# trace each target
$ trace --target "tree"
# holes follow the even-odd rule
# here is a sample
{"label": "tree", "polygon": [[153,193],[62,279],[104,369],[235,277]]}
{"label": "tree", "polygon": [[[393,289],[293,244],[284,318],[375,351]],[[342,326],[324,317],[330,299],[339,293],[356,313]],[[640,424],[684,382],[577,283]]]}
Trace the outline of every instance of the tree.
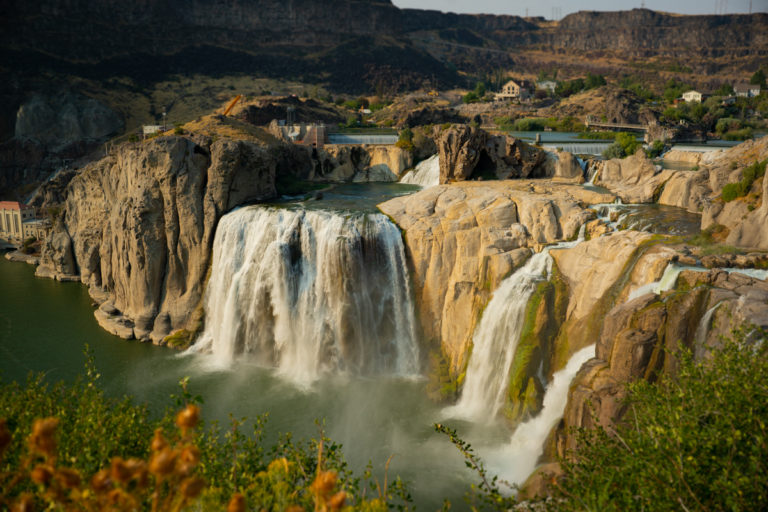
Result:
{"label": "tree", "polygon": [[766,78],[765,74],[762,69],[757,70],[752,76],[750,80],[750,84],[759,85],[762,87],[766,87]]}

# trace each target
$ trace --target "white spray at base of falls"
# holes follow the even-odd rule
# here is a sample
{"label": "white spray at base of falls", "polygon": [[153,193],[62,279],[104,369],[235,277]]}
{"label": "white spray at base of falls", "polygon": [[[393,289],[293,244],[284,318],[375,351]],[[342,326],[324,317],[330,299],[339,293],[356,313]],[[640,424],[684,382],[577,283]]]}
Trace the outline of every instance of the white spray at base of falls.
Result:
{"label": "white spray at base of falls", "polygon": [[543,401],[543,408],[537,416],[519,425],[513,434],[509,444],[496,450],[486,458],[490,472],[513,484],[522,484],[535,469],[539,458],[543,452],[545,442],[551,431],[563,415],[566,407],[570,385],[583,364],[595,356],[595,344],[577,351],[570,359],[565,368],[555,373],[551,382],[546,389]]}
{"label": "white spray at base of falls", "polygon": [[475,421],[493,420],[503,405],[509,378],[509,372],[523,327],[525,312],[529,300],[541,281],[549,279],[553,261],[549,253],[550,249],[572,247],[583,241],[584,226],[582,226],[578,240],[571,242],[565,242],[546,248],[541,252],[532,256],[524,265],[504,280],[494,292],[473,335],[473,347],[466,373],[465,383],[459,401],[453,406],[444,409],[444,414],[448,417],[455,417]]}
{"label": "white spray at base of falls", "polygon": [[399,183],[417,185],[426,188],[439,185],[440,177],[439,155],[436,154],[421,162],[411,171],[405,174]]}
{"label": "white spray at base of falls", "polygon": [[245,207],[223,216],[215,235],[212,270],[205,299],[205,330],[191,350],[195,352],[211,352],[215,367],[229,367],[236,356],[246,354],[261,364],[278,368],[279,373],[297,383],[310,383],[326,372],[417,374],[419,370],[419,352],[416,340],[415,318],[401,235],[397,227],[381,214],[351,214],[267,207]]}

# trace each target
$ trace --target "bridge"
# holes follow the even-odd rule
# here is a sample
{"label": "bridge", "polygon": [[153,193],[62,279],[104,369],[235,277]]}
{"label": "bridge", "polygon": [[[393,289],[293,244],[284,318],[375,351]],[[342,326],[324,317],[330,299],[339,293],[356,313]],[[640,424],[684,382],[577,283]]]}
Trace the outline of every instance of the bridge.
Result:
{"label": "bridge", "polygon": [[631,131],[646,132],[649,126],[645,125],[622,123],[615,123],[603,122],[591,115],[587,115],[585,122],[586,128],[602,128],[616,130],[624,130]]}

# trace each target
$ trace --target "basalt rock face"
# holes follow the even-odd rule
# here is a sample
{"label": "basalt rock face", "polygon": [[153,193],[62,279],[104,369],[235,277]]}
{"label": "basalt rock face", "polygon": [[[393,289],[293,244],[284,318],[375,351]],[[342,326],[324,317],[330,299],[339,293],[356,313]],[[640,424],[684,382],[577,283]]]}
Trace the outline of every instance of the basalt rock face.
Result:
{"label": "basalt rock face", "polygon": [[491,135],[483,130],[465,125],[457,125],[449,128],[440,134],[437,144],[440,160],[440,180],[442,184],[479,178],[484,179],[534,178],[550,177],[555,173],[546,152],[513,137]]}
{"label": "basalt rock face", "polygon": [[500,282],[529,258],[532,248],[539,250],[547,244],[575,237],[581,225],[595,215],[581,205],[613,200],[613,195],[593,192],[578,186],[554,184],[546,181],[512,181],[466,182],[431,187],[413,195],[396,198],[379,205],[380,209],[397,223],[405,233],[406,253],[412,273],[423,332],[426,339],[438,344],[449,361],[452,373],[458,374],[465,363],[466,351],[480,312]]}
{"label": "basalt rock face", "polygon": [[44,180],[52,171],[65,167],[67,163],[82,156],[96,148],[110,136],[122,131],[123,123],[119,116],[108,107],[91,98],[71,92],[32,94],[16,111],[14,137],[0,145],[0,197],[14,197],[25,191],[23,186]]}
{"label": "basalt rock face", "polygon": [[731,274],[718,269],[707,272],[684,271],[678,279],[678,288],[685,287],[687,291],[672,291],[662,295],[647,294],[613,308],[608,314],[596,348],[596,357],[583,366],[574,380],[563,420],[558,430],[556,446],[559,456],[573,449],[576,441],[570,432],[573,427],[593,428],[597,424],[609,427],[622,420],[625,413],[626,384],[641,379],[655,381],[661,373],[674,374],[677,370],[676,351],[683,347],[691,349],[696,359],[700,360],[707,357],[712,349],[720,344],[721,335],[727,335],[746,321],[764,328],[768,325],[768,286],[766,282],[735,273]]}
{"label": "basalt rock face", "polygon": [[632,11],[610,12],[582,11],[565,17],[546,38],[551,47],[572,51],[588,51],[612,49],[629,57],[647,57],[653,55],[679,57],[683,55],[723,56],[765,53],[768,49],[768,37],[763,31],[768,22],[768,15],[761,13],[752,15],[714,16],[678,16],[642,9],[633,9]]}
{"label": "basalt rock face", "polygon": [[104,327],[118,335],[159,342],[172,331],[181,328],[191,328],[190,317],[200,302],[211,257],[213,236],[219,218],[237,205],[274,197],[277,161],[270,149],[249,142],[224,140],[199,144],[182,137],[163,137],[144,144],[124,144],[114,154],[88,166],[69,183],[63,214],[45,245],[39,275],[60,278],[77,277],[90,288],[92,296],[103,305],[96,316]]}

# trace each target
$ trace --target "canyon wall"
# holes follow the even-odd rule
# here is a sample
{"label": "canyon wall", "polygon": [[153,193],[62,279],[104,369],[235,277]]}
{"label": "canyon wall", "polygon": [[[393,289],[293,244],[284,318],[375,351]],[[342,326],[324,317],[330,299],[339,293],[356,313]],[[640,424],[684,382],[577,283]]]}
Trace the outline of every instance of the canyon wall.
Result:
{"label": "canyon wall", "polygon": [[69,183],[63,211],[43,249],[42,262],[36,274],[61,279],[77,279],[88,285],[93,298],[102,304],[96,316],[106,329],[123,337],[159,342],[172,331],[183,328],[195,329],[200,321],[198,308],[210,262],[213,238],[220,215],[243,203],[268,199],[275,196],[275,173],[285,155],[251,142],[223,140],[195,142],[183,137],[163,137],[144,143],[122,145],[114,154],[88,166]]}

